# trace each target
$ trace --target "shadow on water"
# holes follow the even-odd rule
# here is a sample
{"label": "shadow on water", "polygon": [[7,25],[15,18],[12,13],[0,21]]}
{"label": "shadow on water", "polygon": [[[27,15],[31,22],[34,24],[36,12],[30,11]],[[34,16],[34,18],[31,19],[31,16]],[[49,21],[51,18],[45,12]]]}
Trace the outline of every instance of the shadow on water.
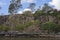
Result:
{"label": "shadow on water", "polygon": [[60,38],[32,38],[20,37],[0,37],[0,40],[60,40]]}

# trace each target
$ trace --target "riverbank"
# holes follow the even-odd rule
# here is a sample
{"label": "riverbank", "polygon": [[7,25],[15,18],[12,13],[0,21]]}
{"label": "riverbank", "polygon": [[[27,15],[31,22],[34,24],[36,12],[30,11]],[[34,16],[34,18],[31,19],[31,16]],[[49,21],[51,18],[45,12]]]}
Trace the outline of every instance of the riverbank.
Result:
{"label": "riverbank", "polygon": [[8,34],[10,33],[7,34],[3,33],[5,34],[0,34],[0,37],[27,37],[38,38],[60,38],[60,35],[52,34],[27,34],[21,33],[17,34],[13,33],[12,35],[12,33]]}
{"label": "riverbank", "polygon": [[26,38],[18,37],[0,37],[0,40],[60,40],[60,38],[30,38],[24,37]]}
{"label": "riverbank", "polygon": [[0,32],[0,37],[25,37],[38,38],[60,38],[60,35],[58,34],[47,34],[43,33],[45,34],[39,33],[21,33],[17,31],[13,31],[7,32],[4,31]]}

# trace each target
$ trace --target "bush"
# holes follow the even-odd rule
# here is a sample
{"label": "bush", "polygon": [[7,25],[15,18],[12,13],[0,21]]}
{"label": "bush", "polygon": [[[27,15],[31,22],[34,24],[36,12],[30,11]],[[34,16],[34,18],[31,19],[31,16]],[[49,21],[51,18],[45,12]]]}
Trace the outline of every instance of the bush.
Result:
{"label": "bush", "polygon": [[0,25],[0,30],[3,31],[8,30],[6,31],[10,30],[10,27],[5,25]]}
{"label": "bush", "polygon": [[51,22],[47,22],[42,24],[42,29],[44,30],[48,30],[48,33],[52,32],[50,31],[55,31],[55,29],[57,26],[55,23]]}

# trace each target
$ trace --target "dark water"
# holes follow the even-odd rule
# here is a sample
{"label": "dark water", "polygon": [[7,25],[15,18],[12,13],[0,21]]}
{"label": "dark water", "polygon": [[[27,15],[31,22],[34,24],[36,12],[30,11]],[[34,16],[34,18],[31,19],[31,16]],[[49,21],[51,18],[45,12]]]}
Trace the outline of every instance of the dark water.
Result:
{"label": "dark water", "polygon": [[0,40],[60,40],[60,38],[27,38],[15,37],[0,37]]}

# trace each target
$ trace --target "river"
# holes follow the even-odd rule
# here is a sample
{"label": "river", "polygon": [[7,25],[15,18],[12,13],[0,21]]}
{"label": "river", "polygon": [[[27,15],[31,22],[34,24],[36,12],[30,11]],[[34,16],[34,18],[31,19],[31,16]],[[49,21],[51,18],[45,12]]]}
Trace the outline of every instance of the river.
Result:
{"label": "river", "polygon": [[0,40],[60,40],[60,38],[27,38],[15,37],[0,37]]}

